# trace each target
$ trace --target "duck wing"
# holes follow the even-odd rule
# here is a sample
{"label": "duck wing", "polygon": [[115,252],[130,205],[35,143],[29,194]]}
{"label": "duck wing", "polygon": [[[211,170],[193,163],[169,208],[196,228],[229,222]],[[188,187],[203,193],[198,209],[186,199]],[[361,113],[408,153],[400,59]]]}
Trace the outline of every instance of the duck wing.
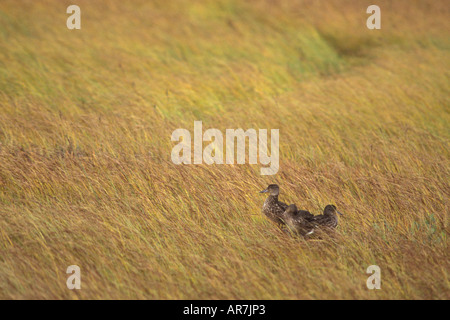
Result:
{"label": "duck wing", "polygon": [[317,215],[319,216],[315,216],[311,222],[317,227],[324,227],[335,228],[337,225],[337,221],[334,219],[324,215]]}

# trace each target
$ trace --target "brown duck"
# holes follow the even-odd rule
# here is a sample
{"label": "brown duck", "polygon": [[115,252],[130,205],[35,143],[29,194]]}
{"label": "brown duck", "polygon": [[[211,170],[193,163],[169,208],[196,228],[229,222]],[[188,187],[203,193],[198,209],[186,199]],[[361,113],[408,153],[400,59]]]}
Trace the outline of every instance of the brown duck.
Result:
{"label": "brown duck", "polygon": [[291,204],[285,211],[282,216],[282,218],[290,230],[295,233],[305,236],[313,234],[317,228],[324,230],[329,229],[333,229],[337,227],[338,223],[337,213],[343,214],[337,211],[335,205],[328,205],[326,206],[322,215],[312,216],[306,216],[301,215],[294,204]]}
{"label": "brown duck", "polygon": [[[279,186],[275,184],[271,184],[264,190],[260,191],[260,193],[269,193],[269,195],[265,201],[262,208],[262,213],[266,216],[272,221],[280,225],[284,225],[285,224],[283,216],[283,213],[287,210],[288,206],[287,204],[280,201],[278,201],[278,197],[280,190]],[[313,217],[313,215],[307,211],[301,210],[297,210],[298,215],[302,217],[309,218]]]}
{"label": "brown duck", "polygon": [[338,219],[337,214],[344,215],[340,212],[338,211],[337,210],[335,205],[327,205],[324,210],[323,214],[321,215],[314,216],[313,220],[314,224],[318,227],[327,228],[336,228],[338,224]]}

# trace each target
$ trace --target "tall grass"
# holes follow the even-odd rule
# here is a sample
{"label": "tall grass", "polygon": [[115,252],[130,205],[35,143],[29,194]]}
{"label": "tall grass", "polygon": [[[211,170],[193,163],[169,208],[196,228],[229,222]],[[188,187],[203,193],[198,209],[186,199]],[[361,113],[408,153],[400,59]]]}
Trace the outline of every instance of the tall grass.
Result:
{"label": "tall grass", "polygon": [[[448,246],[449,184],[449,14],[447,1],[377,1],[382,10],[382,30],[368,30],[365,26],[369,1],[100,1],[3,1],[0,5],[0,299],[124,299],[304,299],[448,299],[450,262]],[[174,165],[170,159],[172,131],[178,128],[193,130],[193,120],[202,120],[204,128],[280,129],[280,172],[275,176],[260,176],[260,165]],[[318,213],[330,202],[345,213],[335,235],[322,241],[305,241],[282,233],[259,213],[264,197],[256,193],[270,183],[281,185],[281,200]],[[82,30],[66,29],[66,6],[76,3],[82,9]],[[382,290],[367,290],[365,268],[374,264],[381,267]],[[81,268],[82,290],[66,289],[66,267],[76,264]]]}

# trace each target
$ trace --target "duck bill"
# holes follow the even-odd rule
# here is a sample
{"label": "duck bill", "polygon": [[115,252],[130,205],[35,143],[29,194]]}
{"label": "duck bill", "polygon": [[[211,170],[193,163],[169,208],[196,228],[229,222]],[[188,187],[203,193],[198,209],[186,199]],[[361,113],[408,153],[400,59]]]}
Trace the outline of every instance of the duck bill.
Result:
{"label": "duck bill", "polygon": [[344,214],[340,212],[336,210],[336,211],[338,214],[342,215]]}
{"label": "duck bill", "polygon": [[268,189],[266,189],[259,192],[260,193],[267,193],[268,191]]}

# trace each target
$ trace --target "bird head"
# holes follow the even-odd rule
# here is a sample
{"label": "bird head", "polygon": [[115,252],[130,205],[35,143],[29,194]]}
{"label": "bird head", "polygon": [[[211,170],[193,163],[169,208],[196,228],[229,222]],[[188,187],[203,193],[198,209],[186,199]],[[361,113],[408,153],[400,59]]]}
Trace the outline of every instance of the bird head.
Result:
{"label": "bird head", "polygon": [[335,205],[327,205],[324,210],[324,215],[330,215],[338,213],[338,214],[342,215],[344,214],[338,211],[337,210]]}
{"label": "bird head", "polygon": [[271,184],[264,190],[260,191],[260,193],[268,193],[273,196],[277,196],[279,193],[279,186],[275,184]]}

